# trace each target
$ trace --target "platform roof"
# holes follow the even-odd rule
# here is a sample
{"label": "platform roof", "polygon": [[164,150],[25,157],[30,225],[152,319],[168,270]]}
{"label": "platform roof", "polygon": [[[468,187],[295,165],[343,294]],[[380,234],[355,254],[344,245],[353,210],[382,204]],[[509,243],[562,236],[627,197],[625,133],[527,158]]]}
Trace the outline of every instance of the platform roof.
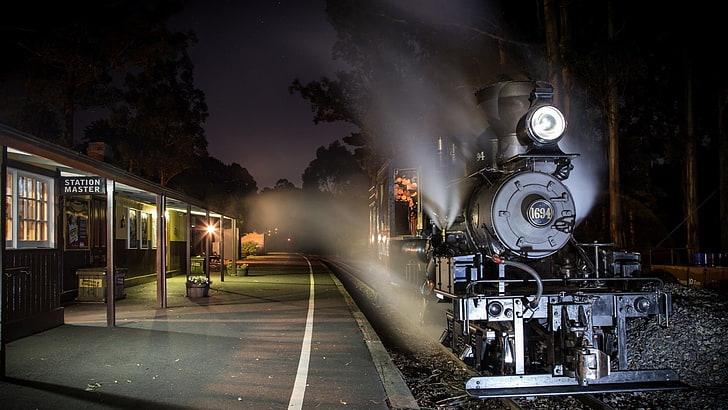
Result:
{"label": "platform roof", "polygon": [[165,195],[167,208],[173,208],[185,210],[188,204],[193,213],[205,213],[209,211],[211,215],[219,217],[224,215],[208,208],[204,202],[175,190],[163,186],[133,174],[107,163],[67,148],[63,147],[0,123],[0,145],[8,147],[8,158],[43,168],[60,170],[62,176],[99,176],[115,182],[115,192],[143,203],[156,204],[157,196]]}

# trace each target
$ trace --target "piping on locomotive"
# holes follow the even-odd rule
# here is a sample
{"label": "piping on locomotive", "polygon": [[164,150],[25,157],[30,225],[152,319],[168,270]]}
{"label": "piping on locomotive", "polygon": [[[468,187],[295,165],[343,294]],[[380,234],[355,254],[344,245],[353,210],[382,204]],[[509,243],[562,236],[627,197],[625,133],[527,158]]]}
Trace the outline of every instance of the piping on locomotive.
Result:
{"label": "piping on locomotive", "polygon": [[[578,243],[573,236],[577,218],[576,201],[566,183],[578,154],[566,154],[558,146],[566,131],[565,117],[553,103],[553,88],[549,83],[530,81],[505,81],[482,88],[474,94],[488,121],[490,134],[485,133],[472,141],[459,141],[460,147],[437,141],[434,158],[401,166],[391,161],[381,169],[370,202],[371,241],[377,257],[389,270],[400,272],[402,282],[418,289],[427,300],[449,303],[442,342],[480,374],[466,381],[466,393],[479,398],[681,389],[685,387],[673,369],[634,369],[627,347],[628,320],[656,316],[667,326],[671,312],[671,296],[658,278],[642,277],[640,254],[616,249],[614,244]],[[430,187],[444,188],[446,199],[460,207],[437,206]]]}

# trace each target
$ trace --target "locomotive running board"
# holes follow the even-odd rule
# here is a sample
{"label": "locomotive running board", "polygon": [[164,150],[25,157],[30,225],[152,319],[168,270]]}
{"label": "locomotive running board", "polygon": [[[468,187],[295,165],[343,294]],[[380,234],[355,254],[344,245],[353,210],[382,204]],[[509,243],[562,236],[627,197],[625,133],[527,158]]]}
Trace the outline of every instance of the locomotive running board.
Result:
{"label": "locomotive running board", "polygon": [[473,377],[466,382],[466,391],[471,396],[483,399],[488,398],[528,396],[543,396],[629,392],[659,390],[681,390],[689,387],[679,381],[679,377],[674,370],[639,370],[637,371],[614,371],[608,376],[594,380],[590,380],[588,385],[584,386],[577,384],[575,379],[570,377],[555,377],[547,374],[512,376],[493,376]]}

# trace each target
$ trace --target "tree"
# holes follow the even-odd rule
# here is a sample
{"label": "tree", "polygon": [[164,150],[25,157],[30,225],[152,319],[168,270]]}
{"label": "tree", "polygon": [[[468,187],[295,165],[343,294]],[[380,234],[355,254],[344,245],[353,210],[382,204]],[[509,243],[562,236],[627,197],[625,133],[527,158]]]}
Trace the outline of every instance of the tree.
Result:
{"label": "tree", "polygon": [[334,141],[326,148],[322,146],[317,149],[316,157],[305,170],[302,176],[304,199],[308,205],[303,221],[308,242],[317,244],[319,252],[328,252],[340,254],[351,250],[353,244],[362,245],[366,240],[367,203],[368,189],[370,184],[368,175],[357,160],[354,154],[338,141]]}
{"label": "tree", "polygon": [[149,38],[156,45],[146,49],[150,52],[137,54],[141,71],[128,73],[125,79],[124,101],[113,108],[111,120],[115,126],[125,131],[126,136],[134,141],[135,149],[129,152],[129,171],[157,180],[161,185],[165,185],[180,172],[193,166],[196,157],[207,157],[207,142],[202,125],[208,116],[204,93],[193,85],[193,65],[187,53],[188,48],[195,40],[193,33],[171,33],[164,27]]}
{"label": "tree", "polygon": [[265,187],[262,192],[273,191],[288,191],[297,189],[294,184],[287,179],[283,178],[278,180],[277,181],[274,187],[270,188],[271,187]]}
{"label": "tree", "polygon": [[[257,196],[250,198],[250,204],[249,217],[245,225],[245,230],[252,232],[268,233],[295,238],[298,245],[306,242],[302,239],[305,233],[305,229],[301,223],[308,209],[303,198],[301,189],[297,188],[286,179],[279,179],[274,188],[265,187]],[[275,241],[280,237],[276,236]]]}
{"label": "tree", "polygon": [[114,71],[130,69],[137,62],[131,55],[156,45],[140,40],[145,34],[157,32],[165,19],[179,10],[179,4],[171,1],[82,2],[56,3],[25,1],[5,10],[0,31],[0,49],[4,55],[1,73],[3,83],[12,86],[2,87],[6,92],[2,99],[8,104],[2,109],[6,121],[19,128],[68,147],[74,144],[74,116],[79,108],[104,107],[118,98],[113,82]]}
{"label": "tree", "polygon": [[[619,164],[620,155],[618,126],[619,122],[617,76],[614,67],[607,67],[606,86],[607,101],[605,109],[608,144],[609,171],[610,227],[611,241],[616,244],[624,246],[626,242],[623,227],[623,215],[621,204],[621,188]],[[607,35],[611,46],[614,42],[615,32],[614,23],[614,7],[610,0],[607,7]]]}
{"label": "tree", "polygon": [[[532,38],[533,30],[519,39],[504,34],[513,26],[536,27],[528,13],[513,14],[518,18],[504,19],[495,8],[493,14],[477,13],[462,7],[462,2],[450,4],[429,3],[413,10],[387,1],[327,1],[327,15],[338,36],[333,52],[335,57],[349,64],[353,68],[346,72],[337,72],[334,78],[325,78],[305,84],[296,79],[289,89],[310,101],[315,121],[348,121],[360,129],[345,141],[355,147],[355,154],[372,178],[385,160],[417,143],[433,143],[440,136],[460,136],[465,132],[477,135],[486,125],[475,104],[473,92],[490,82],[509,67],[521,65],[535,49],[526,41]],[[508,66],[493,65],[487,56],[498,55],[505,49],[517,49],[519,53],[509,53],[510,60],[502,62]]]}
{"label": "tree", "polygon": [[[728,85],[723,85],[722,89],[718,92],[720,103],[718,113],[718,129],[719,145],[718,149],[719,155],[719,178],[718,180],[720,189],[719,196],[720,209],[718,213],[720,222],[728,220],[728,131],[726,128],[726,121],[728,110]],[[728,229],[722,229],[720,235],[720,249],[724,250],[728,249]]]}
{"label": "tree", "polygon": [[208,115],[204,95],[193,83],[193,66],[186,50],[197,42],[193,32],[172,32],[165,25],[166,19],[181,9],[178,1],[161,1],[95,2],[39,5],[27,2],[14,8],[2,30],[9,35],[3,38],[2,51],[15,58],[3,59],[2,79],[13,86],[4,95],[7,107],[3,110],[10,124],[68,147],[74,146],[74,116],[80,108],[108,109],[110,113],[108,118],[88,128],[92,135],[116,147],[116,163],[131,172],[166,185],[172,177],[193,165],[197,156],[207,156],[207,144],[202,126]]}
{"label": "tree", "polygon": [[257,184],[247,170],[236,163],[228,165],[213,157],[198,157],[194,166],[183,171],[169,181],[168,186],[204,201],[212,208],[229,216],[235,216],[241,221],[246,221],[251,206],[251,202],[257,193]]}
{"label": "tree", "polygon": [[305,170],[302,177],[304,190],[316,190],[338,196],[345,194],[350,194],[355,191],[366,193],[369,183],[364,171],[351,152],[338,141],[334,141],[328,148],[320,147],[316,150],[316,157]]}
{"label": "tree", "polygon": [[372,178],[381,164],[381,156],[387,149],[382,148],[370,130],[367,122],[368,108],[365,102],[367,92],[363,89],[366,82],[357,72],[337,72],[335,79],[324,78],[304,85],[299,79],[295,79],[289,88],[291,94],[300,93],[303,98],[311,102],[314,123],[343,121],[357,126],[362,131],[343,138],[344,142],[354,147],[354,156],[365,168]]}

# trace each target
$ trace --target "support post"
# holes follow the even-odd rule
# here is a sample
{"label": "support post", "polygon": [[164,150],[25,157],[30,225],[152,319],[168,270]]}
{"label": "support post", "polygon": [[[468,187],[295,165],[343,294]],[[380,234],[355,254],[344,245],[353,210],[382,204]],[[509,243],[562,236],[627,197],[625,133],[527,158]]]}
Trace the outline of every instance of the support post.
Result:
{"label": "support post", "polygon": [[114,253],[115,235],[116,220],[115,209],[115,181],[107,179],[106,196],[107,211],[106,209],[107,220],[106,257],[106,294],[107,316],[107,327],[115,327],[115,296],[116,282]]}
{"label": "support post", "polygon": [[156,237],[157,241],[156,261],[157,271],[157,304],[159,308],[167,308],[167,300],[166,265],[167,246],[166,223],[166,195],[162,194],[156,196],[157,206],[157,233]]}

